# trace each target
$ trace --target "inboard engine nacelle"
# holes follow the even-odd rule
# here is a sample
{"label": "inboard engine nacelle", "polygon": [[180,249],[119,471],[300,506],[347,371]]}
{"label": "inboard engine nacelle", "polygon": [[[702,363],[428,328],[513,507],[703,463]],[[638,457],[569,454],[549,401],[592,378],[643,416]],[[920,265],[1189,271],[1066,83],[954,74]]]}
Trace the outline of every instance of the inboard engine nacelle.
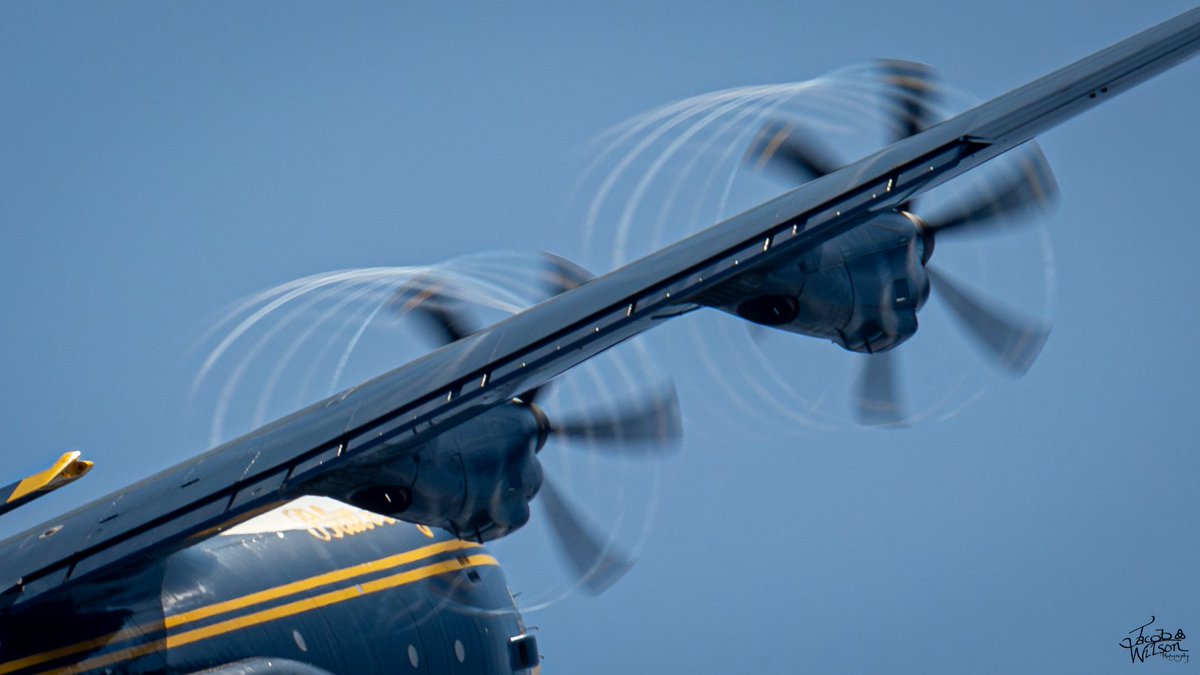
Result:
{"label": "inboard engine nacelle", "polygon": [[546,432],[537,407],[515,400],[443,432],[426,443],[398,453],[380,453],[397,458],[389,462],[355,469],[352,476],[314,487],[319,492],[367,510],[411,522],[447,530],[461,538],[482,541],[494,540],[520,528],[530,517],[529,503],[540,489],[544,475],[536,453],[545,441]]}

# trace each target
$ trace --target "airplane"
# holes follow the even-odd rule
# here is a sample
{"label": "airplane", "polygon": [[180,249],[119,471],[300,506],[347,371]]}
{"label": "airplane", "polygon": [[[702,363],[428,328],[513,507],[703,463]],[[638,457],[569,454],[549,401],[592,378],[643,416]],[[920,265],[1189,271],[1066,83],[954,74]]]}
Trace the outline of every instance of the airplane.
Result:
{"label": "airplane", "polygon": [[[825,245],[883,224],[906,233],[905,251],[920,251],[921,225],[899,211],[922,193],[1031,140],[1035,135],[1188,58],[1200,47],[1200,9],[1195,9],[966,112],[901,139],[883,149],[609,274],[581,283],[517,315],[459,338],[410,363],[0,543],[0,672],[365,672],[516,672],[539,668],[536,644],[521,622],[497,565],[480,546],[524,525],[532,499],[557,496],[542,475],[536,449],[555,426],[536,406],[536,392],[564,371],[663,321],[700,308],[716,289],[748,291],[727,309],[803,333],[786,297],[801,298],[780,272]],[[74,459],[16,483],[6,499],[15,502],[53,489],[84,468]],[[911,334],[908,328],[863,324],[843,345],[885,351]],[[607,552],[579,530],[580,576],[611,566]],[[738,285],[744,275],[757,273],[781,284],[764,293]],[[910,291],[925,285],[908,258],[900,269]],[[883,303],[871,309],[880,317],[895,310]]]}

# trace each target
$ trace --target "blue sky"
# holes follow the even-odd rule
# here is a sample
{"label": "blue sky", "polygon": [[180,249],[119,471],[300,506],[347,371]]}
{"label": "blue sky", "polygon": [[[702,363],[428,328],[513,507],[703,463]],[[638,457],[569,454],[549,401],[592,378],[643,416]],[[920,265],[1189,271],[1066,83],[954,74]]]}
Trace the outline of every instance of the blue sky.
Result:
{"label": "blue sky", "polygon": [[[636,3],[596,5],[400,4],[4,4],[0,13],[0,310],[6,318],[0,344],[0,426],[7,435],[0,476],[24,476],[68,448],[82,448],[99,466],[86,481],[4,518],[0,530],[9,534],[206,449],[212,401],[188,395],[204,351],[192,348],[219,314],[238,298],[300,276],[347,267],[428,264],[483,251],[550,249],[604,271],[609,257],[581,240],[593,138],[631,116],[668,102],[728,87],[801,80],[882,55],[932,63],[945,81],[984,97],[996,95],[1189,8],[1189,3],[917,2],[908,3]],[[1052,335],[1040,360],[1023,380],[1011,381],[982,368],[968,377],[980,395],[948,418],[897,431],[804,428],[771,415],[744,413],[695,361],[694,333],[724,330],[722,317],[692,316],[649,337],[644,347],[679,386],[686,428],[682,453],[665,465],[590,472],[579,483],[624,482],[656,506],[650,538],[622,534],[621,543],[641,550],[638,567],[601,599],[574,596],[530,615],[551,672],[1126,672],[1132,667],[1116,642],[1150,617],[1200,635],[1200,552],[1195,521],[1200,463],[1193,395],[1200,362],[1191,339],[1200,332],[1191,274],[1200,249],[1193,206],[1200,66],[1192,61],[1041,137],[1061,188],[1061,204],[1043,226],[1053,254]],[[765,343],[812,392],[836,391],[850,363],[833,346],[774,335]],[[532,531],[497,548],[515,589],[533,594],[558,571]],[[946,369],[962,337],[930,314],[905,365],[915,377]],[[1031,264],[1016,244],[975,243],[997,278]],[[363,374],[398,365],[378,348]],[[603,493],[589,507],[604,521]],[[980,289],[1006,298],[1005,285]]]}

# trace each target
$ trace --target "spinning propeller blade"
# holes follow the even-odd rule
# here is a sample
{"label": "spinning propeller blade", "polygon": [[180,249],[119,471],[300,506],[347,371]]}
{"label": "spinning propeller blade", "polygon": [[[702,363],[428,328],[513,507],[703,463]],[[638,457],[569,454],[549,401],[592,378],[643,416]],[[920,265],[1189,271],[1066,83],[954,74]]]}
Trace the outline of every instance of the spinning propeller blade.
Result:
{"label": "spinning propeller blade", "polygon": [[923,219],[929,230],[939,236],[948,231],[971,232],[984,225],[992,227],[1003,224],[1005,219],[1050,207],[1056,199],[1058,190],[1056,181],[1043,154],[1039,152],[1030,153],[1020,171],[1006,177],[992,186],[979,190]]}
{"label": "spinning propeller blade", "polygon": [[[547,298],[556,296],[564,292],[578,287],[591,280],[593,276],[588,270],[558,255],[543,251],[541,255],[543,266],[541,277],[544,292]],[[521,394],[518,398],[527,403],[535,403],[551,384],[550,383],[534,388]]]}
{"label": "spinning propeller blade", "polygon": [[743,157],[743,163],[759,169],[769,166],[801,184],[831,173],[841,165],[830,152],[821,146],[816,140],[793,124],[780,120],[770,120],[762,127]]}
{"label": "spinning propeller blade", "polygon": [[1042,349],[1049,334],[1049,327],[1037,321],[1017,319],[997,309],[990,309],[976,297],[943,273],[927,268],[934,289],[946,302],[959,322],[984,350],[992,358],[1008,371],[1017,375],[1023,374],[1030,368]]}
{"label": "spinning propeller blade", "polygon": [[586,269],[558,255],[547,252],[541,252],[544,268],[542,272],[544,287],[547,297],[552,297],[582,285],[592,279],[593,275]]}
{"label": "spinning propeller blade", "polygon": [[[938,116],[933,107],[937,97],[937,87],[933,71],[929,66],[915,62],[899,60],[878,60],[875,65],[879,70],[879,78],[886,86],[885,97],[889,104],[887,110],[892,123],[888,142],[898,141],[920,132],[939,121]],[[898,208],[903,211],[912,211],[915,200],[909,200],[900,204]]]}
{"label": "spinning propeller blade", "polygon": [[861,424],[872,426],[902,427],[906,418],[905,409],[897,385],[897,356],[894,349],[866,356],[857,383],[857,395],[854,404],[854,414]]}
{"label": "spinning propeller blade", "polygon": [[[400,315],[411,313],[419,317],[432,344],[440,346],[454,342],[473,333],[476,329],[466,315],[463,302],[455,291],[445,283],[429,276],[415,278],[398,291],[392,298],[392,304]],[[551,253],[542,252],[543,267],[541,279],[547,297],[551,297],[586,283],[593,277],[587,270],[566,259]]]}
{"label": "spinning propeller blade", "polygon": [[885,94],[892,106],[889,110],[894,124],[890,138],[893,142],[906,138],[922,131],[938,121],[938,117],[933,107],[937,94],[937,86],[933,71],[929,66],[915,62],[899,60],[880,60],[875,62],[880,74],[880,79],[888,88]]}
{"label": "spinning propeller blade", "polygon": [[[639,404],[606,415],[582,415],[561,425],[553,423],[541,412],[551,437],[567,440],[583,440],[605,442],[604,451],[639,458],[659,457],[670,451],[681,434],[679,406],[674,387],[669,385]],[[618,580],[632,566],[633,561],[601,544],[594,532],[569,505],[547,476],[543,482],[540,493],[557,543],[569,567],[591,594],[599,594]]]}
{"label": "spinning propeller blade", "polygon": [[[605,442],[605,450],[626,455],[643,457],[667,454],[674,449],[672,443],[681,437],[681,428],[678,398],[673,387],[668,387],[656,393],[650,398],[635,405],[627,405],[613,413],[581,415],[560,424],[550,423],[550,436],[566,440],[576,440]],[[637,444],[628,447],[618,444]]]}
{"label": "spinning propeller blade", "polygon": [[544,506],[556,542],[565,559],[586,590],[593,595],[598,595],[608,589],[632,567],[632,562],[603,544],[594,531],[558,492],[547,476],[542,484],[539,495]]}
{"label": "spinning propeller blade", "polygon": [[411,313],[419,318],[429,341],[437,347],[454,342],[474,332],[458,299],[447,293],[447,287],[433,279],[418,277],[396,292],[392,299],[392,304],[400,315]]}
{"label": "spinning propeller blade", "polygon": [[[768,166],[801,184],[831,173],[842,165],[834,153],[818,141],[813,135],[791,122],[779,119],[773,119],[764,124],[745,153],[743,163],[760,170]],[[920,63],[896,60],[880,60],[876,65],[879,71],[879,80],[886,86],[885,97],[889,104],[887,111],[891,118],[890,143],[920,132],[939,120],[933,106],[936,99],[937,88],[932,69]],[[911,202],[905,202],[900,209],[911,210]]]}

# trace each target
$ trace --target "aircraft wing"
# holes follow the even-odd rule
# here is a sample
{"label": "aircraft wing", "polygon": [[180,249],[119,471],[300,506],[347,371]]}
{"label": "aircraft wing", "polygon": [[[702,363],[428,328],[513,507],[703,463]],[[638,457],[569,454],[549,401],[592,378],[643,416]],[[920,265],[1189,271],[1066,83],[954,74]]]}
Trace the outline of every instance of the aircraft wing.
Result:
{"label": "aircraft wing", "polygon": [[18,607],[62,588],[79,589],[87,581],[170,552],[320,487],[371,485],[372,467],[400,457],[436,434],[551,379],[566,370],[665,319],[696,308],[689,299],[749,269],[806,251],[1028,140],[1039,133],[1191,56],[1200,46],[1200,9],[1194,9],[779,197],[372,380],[341,393],[33,529],[0,543],[0,607]]}

